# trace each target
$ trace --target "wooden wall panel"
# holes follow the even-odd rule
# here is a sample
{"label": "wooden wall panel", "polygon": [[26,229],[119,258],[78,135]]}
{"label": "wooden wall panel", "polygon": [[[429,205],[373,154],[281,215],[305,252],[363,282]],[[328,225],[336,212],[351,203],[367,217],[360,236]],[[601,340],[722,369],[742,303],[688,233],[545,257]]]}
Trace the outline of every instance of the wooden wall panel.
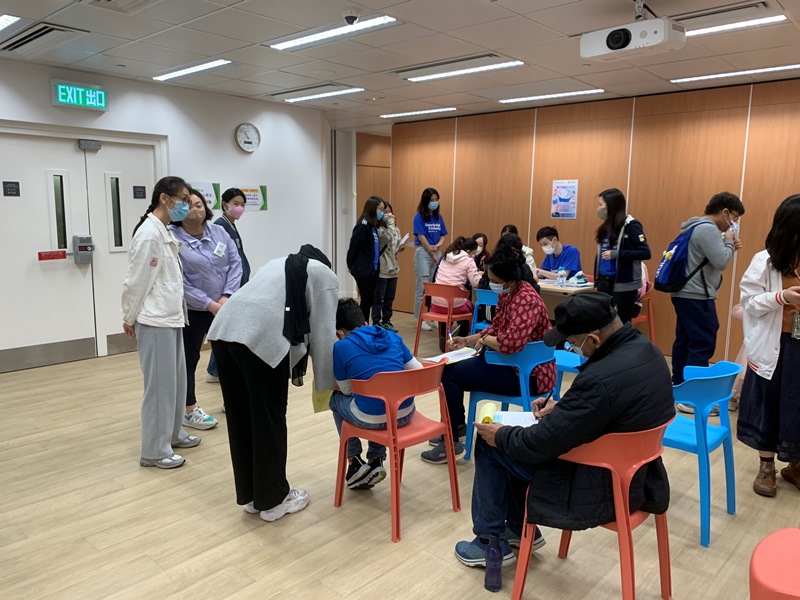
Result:
{"label": "wooden wall panel", "polygon": [[391,138],[386,136],[357,133],[356,138],[356,164],[360,166],[369,166],[389,168],[391,163]]}
{"label": "wooden wall panel", "polygon": [[488,235],[490,248],[494,246],[504,225],[510,223],[516,224],[524,242],[528,237],[529,207],[533,143],[534,110],[517,111],[459,118],[457,130],[455,201],[453,226],[449,242],[459,235],[469,237],[478,231]]}
{"label": "wooden wall panel", "polygon": [[[729,191],[738,195],[741,187],[749,96],[749,86],[637,98],[633,142],[629,204],[629,212],[642,222],[653,256],[648,265],[652,278],[664,249],[679,232],[681,223],[691,217],[702,215],[706,204],[715,193]],[[674,340],[675,314],[668,294],[653,292],[657,343],[665,354],[671,354],[671,347]],[[729,267],[723,275],[724,281],[718,295],[717,307],[720,324],[714,361],[724,359],[733,268]]]}
{"label": "wooden wall panel", "polygon": [[365,166],[357,165],[357,208],[359,213],[366,199],[373,195],[379,196],[387,201],[391,201],[390,192],[390,169],[382,167]]}
{"label": "wooden wall panel", "polygon": [[[436,188],[440,194],[440,210],[449,229],[453,208],[453,178],[456,119],[442,119],[430,122],[418,122],[394,125],[392,129],[392,160],[391,179],[392,203],[397,219],[397,224],[403,235],[412,230],[414,216],[423,190],[428,187]],[[413,264],[414,247],[407,247],[400,255],[400,274],[394,309],[403,312],[413,312],[415,279]]]}
{"label": "wooden wall panel", "polygon": [[[534,238],[539,228],[550,224],[558,228],[561,242],[580,248],[583,271],[592,275],[596,249],[593,234],[600,222],[596,215],[597,193],[611,187],[625,188],[627,183],[633,101],[629,99],[541,108],[537,111],[532,218],[530,245],[534,248],[537,265],[545,258]],[[578,218],[574,220],[550,218],[553,179],[578,179]]]}

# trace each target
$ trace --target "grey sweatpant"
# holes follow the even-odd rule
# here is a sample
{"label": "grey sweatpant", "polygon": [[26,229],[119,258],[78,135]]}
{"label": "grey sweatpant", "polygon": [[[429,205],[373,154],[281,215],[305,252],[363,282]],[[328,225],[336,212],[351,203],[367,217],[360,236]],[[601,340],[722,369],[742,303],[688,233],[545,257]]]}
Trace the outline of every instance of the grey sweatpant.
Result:
{"label": "grey sweatpant", "polygon": [[144,378],[144,390],[141,413],[142,429],[142,440],[141,457],[148,459],[161,459],[173,455],[172,444],[184,440],[189,436],[182,428],[186,394],[186,367],[181,328],[162,328],[135,323],[136,335],[141,368]]}

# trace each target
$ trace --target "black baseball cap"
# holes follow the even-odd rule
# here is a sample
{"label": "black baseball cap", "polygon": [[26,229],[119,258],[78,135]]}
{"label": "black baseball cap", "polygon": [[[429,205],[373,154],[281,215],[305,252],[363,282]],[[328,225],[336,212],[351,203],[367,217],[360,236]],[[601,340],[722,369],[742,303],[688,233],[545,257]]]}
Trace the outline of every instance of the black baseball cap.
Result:
{"label": "black baseball cap", "polygon": [[583,334],[598,330],[610,324],[618,316],[612,297],[606,293],[592,291],[574,294],[555,307],[555,327],[544,334],[543,341],[548,346],[555,346],[565,341],[569,336]]}

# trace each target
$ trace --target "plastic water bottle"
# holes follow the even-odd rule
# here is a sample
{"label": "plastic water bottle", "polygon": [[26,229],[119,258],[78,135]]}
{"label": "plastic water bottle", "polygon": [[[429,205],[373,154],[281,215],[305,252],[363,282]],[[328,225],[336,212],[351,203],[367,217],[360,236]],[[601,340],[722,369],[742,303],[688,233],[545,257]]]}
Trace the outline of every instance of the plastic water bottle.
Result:
{"label": "plastic water bottle", "polygon": [[486,551],[486,563],[484,588],[492,592],[499,592],[502,588],[502,553],[500,547],[500,542],[498,536],[491,536]]}
{"label": "plastic water bottle", "polygon": [[567,271],[563,268],[559,268],[557,272],[556,285],[559,287],[565,287],[567,278]]}

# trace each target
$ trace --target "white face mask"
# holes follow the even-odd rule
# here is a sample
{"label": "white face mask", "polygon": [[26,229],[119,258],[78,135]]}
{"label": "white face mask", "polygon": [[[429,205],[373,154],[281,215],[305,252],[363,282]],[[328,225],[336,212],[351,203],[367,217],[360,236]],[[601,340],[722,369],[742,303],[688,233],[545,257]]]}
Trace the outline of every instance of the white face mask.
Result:
{"label": "white face mask", "polygon": [[483,247],[482,245],[478,245],[474,255],[477,256],[479,256],[483,251]]}
{"label": "white face mask", "polygon": [[509,290],[504,288],[504,284],[497,283],[493,282],[489,282],[489,286],[492,291],[499,294],[503,294],[508,293]]}
{"label": "white face mask", "polygon": [[551,245],[547,246],[542,247],[544,253],[547,255],[553,255],[555,251],[555,247]]}
{"label": "white face mask", "polygon": [[738,221],[734,221],[730,223],[730,230],[734,233],[734,237],[737,238],[739,237],[740,225]]}

